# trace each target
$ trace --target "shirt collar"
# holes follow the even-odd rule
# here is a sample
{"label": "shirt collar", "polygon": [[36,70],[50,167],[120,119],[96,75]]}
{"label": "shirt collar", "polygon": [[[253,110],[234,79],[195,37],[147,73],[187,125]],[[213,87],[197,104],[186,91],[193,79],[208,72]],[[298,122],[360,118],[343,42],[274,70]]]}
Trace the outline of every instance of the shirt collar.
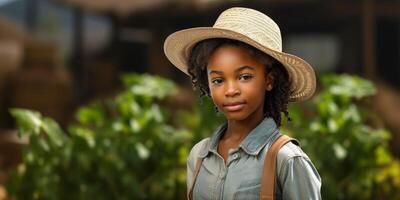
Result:
{"label": "shirt collar", "polygon": [[[264,118],[262,122],[257,125],[246,137],[238,147],[241,148],[247,153],[251,155],[257,155],[266,144],[274,137],[271,137],[277,133],[278,129],[275,122],[272,118]],[[208,151],[204,152],[200,157],[204,157],[210,152],[217,152],[218,143],[220,139],[224,133],[227,127],[227,123],[226,121],[216,129],[213,134],[210,140]]]}

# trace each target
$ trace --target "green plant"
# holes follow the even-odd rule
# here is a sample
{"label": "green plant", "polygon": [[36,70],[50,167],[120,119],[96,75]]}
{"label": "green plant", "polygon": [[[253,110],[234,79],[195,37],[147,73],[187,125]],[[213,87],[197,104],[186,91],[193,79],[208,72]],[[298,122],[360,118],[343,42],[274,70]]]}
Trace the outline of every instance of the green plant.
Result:
{"label": "green plant", "polygon": [[225,119],[222,113],[216,111],[215,106],[210,97],[201,97],[198,102],[195,103],[193,110],[189,111],[182,110],[177,113],[177,117],[176,119],[178,124],[186,129],[190,130],[193,134],[192,143],[191,147],[193,146],[202,139],[211,136],[216,127],[222,123]]}
{"label": "green plant", "polygon": [[38,112],[20,109],[12,109],[11,113],[15,117],[20,134],[29,137],[30,143],[23,153],[23,164],[13,171],[11,181],[8,187],[9,195],[21,199],[183,199],[186,191],[186,160],[193,136],[187,129],[174,127],[169,119],[170,110],[162,104],[162,100],[173,93],[175,87],[173,83],[162,78],[146,75],[125,75],[122,79],[128,89],[115,98],[107,101],[99,101],[80,109],[76,114],[77,123],[69,127],[67,131],[62,130],[54,120],[41,116]]}
{"label": "green plant", "polygon": [[322,192],[324,199],[400,199],[400,162],[392,157],[388,149],[389,132],[383,128],[377,127],[374,113],[366,105],[370,104],[367,97],[375,94],[375,88],[371,82],[355,76],[345,75],[327,75],[322,78],[323,90],[311,101],[305,104],[293,106],[290,111],[293,121],[286,131],[300,140],[303,148],[311,158],[319,171],[322,178]]}
{"label": "green plant", "polygon": [[[30,139],[30,145],[24,150],[24,162],[13,173],[7,189],[10,194],[18,199],[185,199],[186,158],[191,147],[202,138],[210,136],[216,125],[223,120],[222,116],[215,115],[212,102],[209,98],[205,98],[191,111],[172,111],[161,102],[174,91],[175,87],[171,82],[160,78],[146,75],[126,75],[122,79],[128,89],[113,99],[94,103],[79,110],[77,114],[77,123],[69,127],[67,131],[62,130],[54,120],[42,116],[37,112],[13,108],[12,113],[16,119],[20,134],[25,135]],[[290,111],[293,122],[286,124],[282,131],[299,139],[303,149],[312,159],[323,179],[322,191],[324,199],[400,199],[400,162],[392,157],[386,145],[390,135],[384,128],[376,128],[373,112],[365,106],[368,96],[375,94],[375,88],[370,82],[354,76],[342,75],[330,75],[322,78],[323,90],[312,100],[307,103],[291,106]]]}

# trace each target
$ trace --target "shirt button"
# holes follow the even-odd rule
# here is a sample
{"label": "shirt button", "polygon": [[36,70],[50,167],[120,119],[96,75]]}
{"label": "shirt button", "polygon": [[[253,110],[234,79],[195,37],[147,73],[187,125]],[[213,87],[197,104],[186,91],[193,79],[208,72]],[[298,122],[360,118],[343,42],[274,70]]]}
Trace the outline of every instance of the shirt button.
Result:
{"label": "shirt button", "polygon": [[237,159],[238,157],[237,153],[236,155],[235,153],[233,156],[234,159]]}
{"label": "shirt button", "polygon": [[227,173],[222,173],[221,175],[220,173],[220,177],[223,181],[226,177]]}

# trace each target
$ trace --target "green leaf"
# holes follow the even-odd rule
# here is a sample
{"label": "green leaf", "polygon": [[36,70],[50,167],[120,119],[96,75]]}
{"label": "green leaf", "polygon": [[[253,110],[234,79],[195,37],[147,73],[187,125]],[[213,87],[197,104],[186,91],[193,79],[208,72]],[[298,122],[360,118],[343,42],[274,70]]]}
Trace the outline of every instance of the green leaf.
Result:
{"label": "green leaf", "polygon": [[38,141],[39,146],[45,151],[48,152],[50,151],[50,147],[47,141],[43,138],[38,138],[37,143]]}
{"label": "green leaf", "polygon": [[19,129],[19,133],[23,135],[36,134],[37,136],[40,132],[42,123],[42,117],[40,113],[39,112],[26,109],[12,108],[14,109],[10,109],[11,115],[16,119],[17,125]]}
{"label": "green leaf", "polygon": [[333,148],[336,158],[340,159],[338,160],[342,160],[347,156],[347,152],[346,150],[343,146],[338,143],[334,143],[336,144],[333,144]]}
{"label": "green leaf", "polygon": [[141,75],[133,74],[127,74],[122,77],[123,81],[126,86],[130,87],[130,91],[135,95],[140,96],[153,98],[162,99],[168,95],[170,95],[175,92],[175,87],[174,83],[170,81],[157,76],[153,76],[145,74]]}
{"label": "green leaf", "polygon": [[331,94],[336,95],[347,97],[353,97],[357,99],[360,99],[364,97],[372,95],[376,93],[376,89],[373,84],[369,81],[356,76],[346,75],[348,74],[344,74],[340,75],[328,75],[323,77],[322,82],[325,87],[329,86],[328,90]]}
{"label": "green leaf", "polygon": [[139,157],[143,160],[147,159],[150,155],[150,151],[142,144],[141,143],[137,143],[136,145],[136,149],[138,152]]}
{"label": "green leaf", "polygon": [[130,121],[129,126],[130,124],[131,131],[135,133],[139,132],[142,128],[143,127],[143,123],[140,123],[137,119],[133,119],[133,117]]}
{"label": "green leaf", "polygon": [[77,113],[76,116],[77,120],[81,123],[85,125],[89,125],[92,124],[98,126],[100,126],[104,124],[105,113],[104,112],[102,107],[100,103],[95,103],[87,107],[80,108]]}
{"label": "green leaf", "polygon": [[50,118],[44,118],[42,123],[42,127],[45,132],[49,137],[52,142],[53,143],[58,146],[62,146],[67,138],[65,134],[59,126],[57,122]]}
{"label": "green leaf", "polygon": [[86,142],[87,144],[90,148],[94,148],[96,146],[96,142],[94,134],[90,129],[81,127],[74,127],[72,130],[76,136],[83,138]]}
{"label": "green leaf", "polygon": [[338,121],[336,119],[332,118],[328,119],[328,128],[331,133],[334,133],[338,131],[339,127]]}
{"label": "green leaf", "polygon": [[387,149],[382,146],[379,146],[375,151],[375,156],[377,159],[377,164],[382,165],[390,163],[392,160],[392,158],[389,151],[387,151]]}

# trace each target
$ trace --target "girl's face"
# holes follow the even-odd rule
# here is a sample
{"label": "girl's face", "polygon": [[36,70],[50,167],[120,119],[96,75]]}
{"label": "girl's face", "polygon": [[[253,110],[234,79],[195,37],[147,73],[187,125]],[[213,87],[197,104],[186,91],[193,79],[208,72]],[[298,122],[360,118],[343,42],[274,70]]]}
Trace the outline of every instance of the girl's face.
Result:
{"label": "girl's face", "polygon": [[226,45],[218,48],[209,58],[207,68],[208,82],[211,96],[215,104],[220,111],[224,113],[228,120],[236,120],[240,121],[255,120],[261,120],[263,117],[263,109],[265,96],[265,92],[272,90],[273,76],[269,73],[267,74],[264,64],[253,57],[248,50],[238,46]]}

